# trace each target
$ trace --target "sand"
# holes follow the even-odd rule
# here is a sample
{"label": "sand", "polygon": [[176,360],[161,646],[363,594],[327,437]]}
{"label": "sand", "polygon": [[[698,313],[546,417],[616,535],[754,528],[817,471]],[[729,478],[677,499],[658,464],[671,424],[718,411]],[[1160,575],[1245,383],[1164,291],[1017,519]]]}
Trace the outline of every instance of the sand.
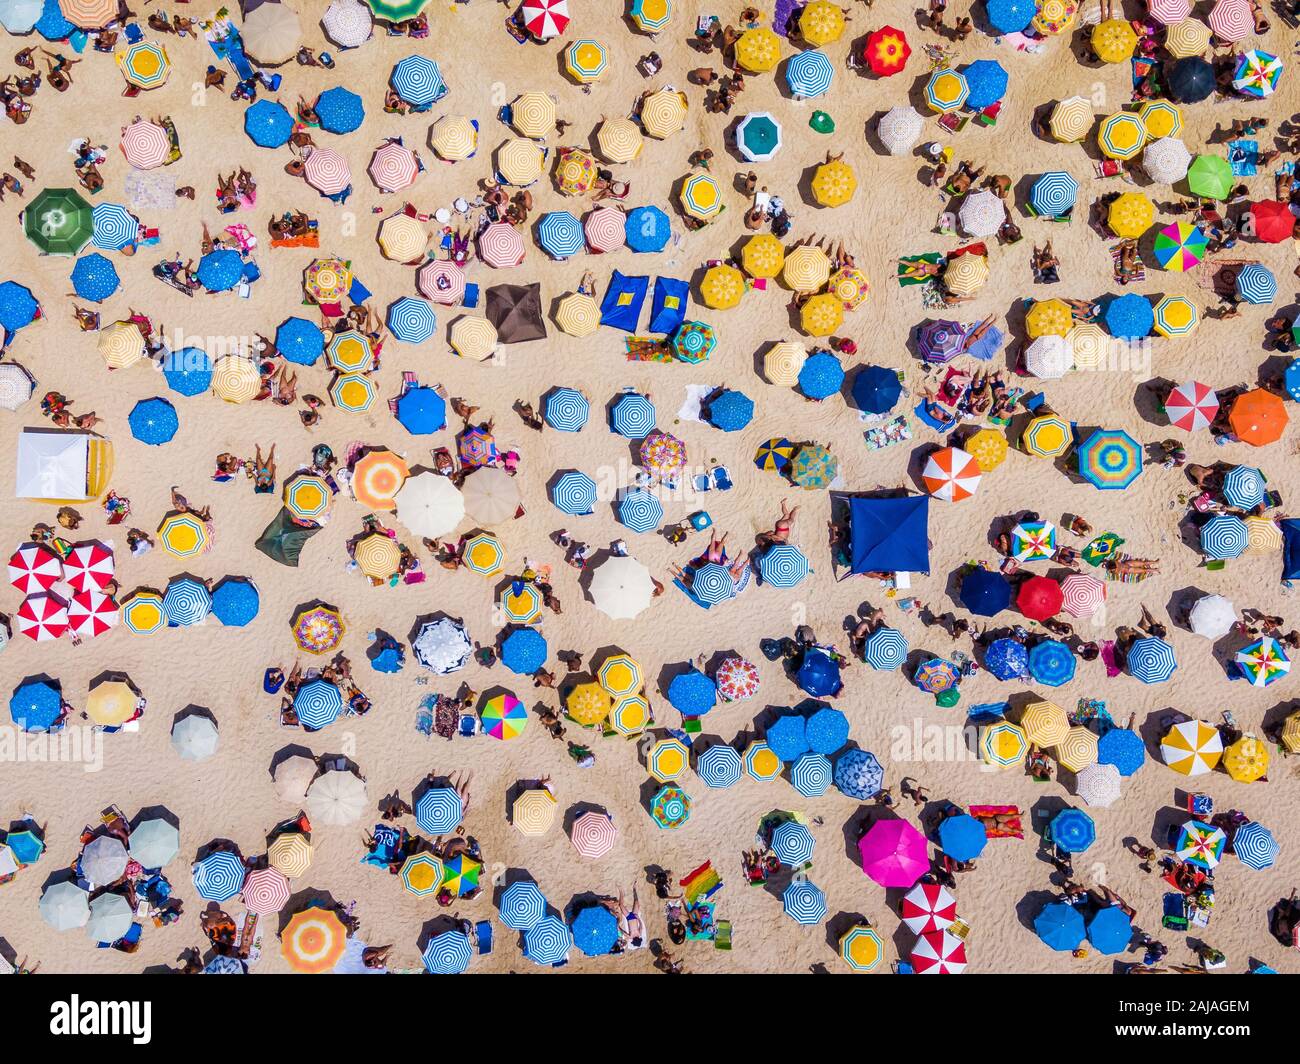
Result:
{"label": "sand", "polygon": [[[207,480],[216,453],[276,444],[282,474],[308,458],[312,445],[387,444],[418,464],[453,437],[411,438],[380,405],[361,417],[328,410],[316,431],[305,431],[292,409],[173,396],[182,426],[171,444],[151,449],[131,439],[125,418],[135,400],[167,391],[144,367],[109,374],[68,311],[70,259],[42,257],[17,234],[19,201],[7,197],[0,274],[32,285],[47,318],[19,334],[9,356],[101,418],[118,451],[113,487],[132,501],[132,523],[151,530],[167,509],[172,484],[214,512],[216,547],[187,567],[202,576],[248,575],[261,589],[261,615],[244,630],[208,624],[139,638],[122,629],[78,647],[14,639],[0,660],[9,685],[41,671],[57,677],[75,707],[101,670],[124,669],[150,700],[138,730],[106,737],[102,772],[75,765],[5,764],[3,817],[28,811],[46,827],[49,854],[0,891],[0,937],[48,971],[140,972],[203,942],[187,862],[212,839],[232,839],[247,856],[263,852],[267,829],[297,810],[277,801],[269,770],[276,753],[294,744],[355,759],[374,799],[411,789],[427,774],[474,769],[469,825],[495,878],[526,868],[557,907],[581,892],[639,889],[651,937],[662,938],[665,920],[643,875],[649,865],[684,873],[710,859],[727,881],[716,912],[735,926],[731,953],[696,944],[674,951],[692,971],[846,971],[833,944],[853,913],[872,919],[897,959],[914,941],[895,913],[898,899],[861,873],[854,838],[867,809],[837,792],[806,800],[783,781],[712,791],[687,773],[694,814],[679,831],[660,831],[640,802],[648,780],[639,743],[596,739],[597,765],[579,770],[535,721],[517,741],[424,739],[413,727],[420,699],[465,681],[481,691],[502,685],[533,705],[532,683],[497,667],[440,679],[415,667],[382,676],[363,664],[368,633],[380,626],[404,637],[414,617],[441,609],[462,616],[477,641],[495,639],[492,582],[428,565],[427,583],[378,590],[346,567],[345,540],[359,531],[363,509],[345,497],[296,570],[281,568],[251,547],[278,500]],[[858,413],[837,397],[816,406],[757,375],[766,344],[795,336],[786,292],[773,285],[728,312],[698,311],[721,336],[714,357],[702,366],[629,364],[612,329],[578,341],[557,331],[482,365],[458,360],[446,347],[447,309],[431,343],[385,347],[379,392],[395,396],[404,370],[477,404],[520,455],[526,517],[498,529],[514,570],[527,558],[551,566],[564,611],[543,624],[552,652],[618,646],[644,662],[659,726],[681,723],[657,687],[696,655],[734,650],[761,664],[760,698],[716,708],[703,733],[729,742],[801,696],[757,645],[804,622],[843,645],[842,624],[866,604],[880,606],[916,647],[947,651],[948,639],[897,608],[873,579],[836,579],[826,541],[829,494],[799,491],[750,464],[755,445],[773,435],[817,439],[838,454],[845,490],[916,486],[922,456],[939,439],[913,419],[914,443],[869,453]],[[166,87],[131,101],[107,56],[88,55],[67,95],[41,90],[32,122],[5,137],[39,172],[29,191],[74,180],[67,144],[82,134],[111,147],[102,201],[121,201],[128,169],[115,147],[117,131],[137,114],[173,116],[185,157],[162,174],[199,189],[198,201],[141,213],[163,241],[117,263],[124,287],[102,307],[105,323],[133,308],[193,337],[264,334],[299,307],[301,272],[318,252],[269,248],[264,228],[271,213],[298,206],[321,220],[321,253],[347,256],[380,305],[414,291],[412,270],[381,258],[373,237],[378,221],[408,199],[427,212],[475,192],[506,132],[494,112],[524,89],[552,91],[572,129],[549,144],[584,142],[602,117],[625,114],[643,88],[686,84],[686,71],[712,63],[686,47],[696,11],[683,8],[656,41],[632,33],[613,7],[578,1],[573,29],[610,48],[610,75],[586,94],[562,76],[558,45],[515,45],[502,30],[506,7],[434,4],[428,41],[377,37],[327,71],[284,66],[286,105],[339,83],[364,92],[368,118],[355,135],[317,139],[348,154],[356,192],[342,208],[280,171],[288,153],[258,150],[241,133],[243,106],[194,87],[211,56],[202,41],[166,39],[176,67]],[[853,5],[850,35],[827,48],[838,69],[825,108],[838,123],[829,139],[807,128],[815,104],[787,99],[779,76],[753,76],[731,119],[707,115],[693,85],[688,128],[617,171],[633,186],[627,204],[667,204],[693,149],[710,146],[729,209],[717,224],[679,237],[661,256],[608,255],[551,263],[532,242],[520,270],[471,269],[478,284],[539,279],[547,306],[591,268],[697,277],[705,261],[740,245],[745,202],[730,178],[745,168],[723,135],[745,111],[773,110],[787,140],[777,160],[754,168],[793,213],[792,239],[817,234],[846,242],[875,284],[869,302],[845,320],[863,361],[902,369],[912,390],[923,379],[907,333],[929,313],[892,279],[896,254],[951,250],[958,241],[930,232],[943,202],[920,181],[920,157],[887,158],[867,132],[883,110],[920,95],[928,71],[910,4]],[[578,467],[601,480],[630,476],[628,442],[607,432],[598,411],[624,385],[652,392],[663,428],[682,436],[694,466],[727,465],[737,486],[705,500],[717,526],[743,545],[774,520],[782,497],[802,505],[794,535],[817,571],[796,591],[759,588],[705,613],[672,589],[634,621],[612,622],[593,609],[547,536],[560,526],[598,548],[625,534],[605,501],[591,518],[565,518],[545,498],[554,470]],[[1123,536],[1133,555],[1162,558],[1163,572],[1142,586],[1114,586],[1097,637],[1137,621],[1140,602],[1161,616],[1190,588],[1297,619],[1275,555],[1245,558],[1210,573],[1180,537],[1182,473],[1151,466],[1128,492],[1100,494],[1045,462],[1014,452],[968,502],[931,504],[932,574],[915,577],[912,592],[941,610],[958,609],[950,576],[967,560],[995,560],[989,532],[999,518],[1031,507],[1051,519],[1073,512]],[[1039,141],[1028,130],[1035,106],[1081,92],[1104,114],[1128,101],[1128,66],[1083,67],[1060,39],[1031,56],[979,33],[955,48],[959,61],[999,58],[1012,78],[997,128],[971,125],[947,141],[963,157],[1014,178],[1066,167],[1083,186],[1073,225],[1024,220],[1024,243],[990,248],[992,280],[958,317],[1020,320],[1023,295],[1097,296],[1113,289],[1106,245],[1081,217],[1090,201],[1122,184],[1092,180],[1092,149]],[[137,954],[95,949],[82,932],[55,933],[36,907],[45,878],[75,860],[78,832],[112,802],[132,818],[141,807],[163,805],[180,820],[182,852],[165,870],[187,907],[178,925],[146,928]],[[1019,804],[1032,828],[1071,796],[1058,782],[1039,786],[1017,771],[993,774],[968,756],[911,761],[906,738],[922,727],[959,728],[965,720],[904,680],[857,665],[838,704],[851,718],[853,743],[880,756],[892,787],[912,775],[938,800]],[[970,971],[1111,971],[1113,959],[1053,953],[1036,940],[1030,921],[1052,885],[1032,829],[1025,841],[995,840],[956,891],[969,934]],[[1250,958],[1294,971],[1294,957],[1267,935],[1265,909],[1287,892],[1298,800],[1292,765],[1276,759],[1269,782],[1246,786],[1216,773],[1195,786],[1271,826],[1284,846],[1280,867],[1255,873],[1229,857],[1217,878],[1218,904],[1205,938],[1242,971]],[[1294,678],[1263,691],[1229,683],[1208,642],[1171,625],[1181,667],[1172,682],[1150,687],[1087,664],[1053,699],[1103,698],[1120,721],[1135,712],[1153,758],[1160,717],[1172,709],[1213,721],[1228,707],[1249,731],[1293,692]],[[262,669],[295,660],[288,620],[295,604],[318,597],[340,606],[350,629],[343,644],[375,709],[312,736],[278,726],[278,699],[261,694]],[[419,968],[420,929],[445,910],[403,892],[399,880],[360,863],[362,830],[378,816],[351,827],[316,827],[316,861],[294,888],[355,902],[364,941],[395,944],[394,967]],[[1158,930],[1162,883],[1139,871],[1122,840],[1161,837],[1188,782],[1156,761],[1127,783],[1121,803],[1094,811],[1100,839],[1075,865],[1082,883],[1108,883],[1136,905],[1141,928]],[[776,808],[818,817],[812,878],[828,895],[828,926],[800,927],[782,914],[778,895],[745,886],[738,864],[761,815]],[[166,253],[197,257],[200,227],[240,221],[258,232],[261,279],[247,302],[229,294],[188,299],[151,279],[149,267]],[[1151,374],[1227,386],[1256,378],[1265,308],[1248,308],[1236,322],[1205,322],[1192,340],[1153,345]],[[612,853],[596,863],[577,858],[558,823],[546,838],[525,839],[505,821],[507,788],[540,775],[552,776],[562,812],[582,802],[608,807],[622,834]],[[1145,373],[1121,366],[1045,384],[1052,406],[1080,424],[1123,428],[1145,443],[1174,435],[1139,395]],[[387,116],[379,105],[390,66],[412,50],[436,57],[452,90],[430,116]],[[689,384],[740,387],[758,402],[755,422],[736,435],[674,417]],[[580,436],[531,432],[509,410],[559,383],[591,396],[594,416]],[[879,80],[843,69],[850,41],[887,22],[906,28],[917,50],[903,76]],[[1265,451],[1189,437],[1190,460],[1258,463],[1287,501],[1299,489],[1292,434]],[[363,175],[373,147],[400,133],[430,165],[409,196],[380,194]],[[90,503],[83,534],[116,540],[121,586],[161,585],[188,566],[159,549],[136,559]],[[209,708],[220,722],[221,750],[205,763],[181,762],[168,742],[173,715],[192,704]],[[443,113],[468,113],[483,125],[479,155],[453,167],[437,162],[425,142],[430,121]],[[837,211],[812,206],[805,180],[829,149],[843,152],[862,180],[855,200]],[[257,209],[221,218],[211,203],[215,174],[241,163],[260,181]],[[633,553],[661,577],[694,552],[651,535],[627,535]],[[18,427],[44,424],[35,399],[0,430],[0,491],[10,498]],[[1205,103],[1187,109],[1189,147],[1255,106]],[[0,511],[0,541],[16,546],[53,508],[12,501]],[[1064,281],[1050,290],[1031,285],[1029,247],[1051,237]],[[496,949],[472,971],[537,970],[499,923]],[[1196,277],[1151,269],[1136,291],[1210,297]],[[1027,694],[982,672],[962,687],[962,707]],[[1291,295],[1292,247],[1246,243],[1239,254],[1268,262]],[[624,959],[575,957],[567,971],[646,971],[647,950]],[[580,207],[546,184],[533,189],[538,210]],[[665,60],[662,75],[645,81],[632,64],[653,47]],[[489,891],[455,910],[476,921],[494,915]],[[287,969],[269,934],[256,972]],[[299,390],[325,393],[326,372],[303,370]],[[1173,963],[1193,958],[1182,936],[1165,931]],[[701,506],[685,497],[667,504],[670,522]],[[1284,52],[1282,25],[1259,44]],[[1269,176],[1251,179],[1251,194],[1271,195]],[[15,611],[20,596],[7,589],[0,608]]]}

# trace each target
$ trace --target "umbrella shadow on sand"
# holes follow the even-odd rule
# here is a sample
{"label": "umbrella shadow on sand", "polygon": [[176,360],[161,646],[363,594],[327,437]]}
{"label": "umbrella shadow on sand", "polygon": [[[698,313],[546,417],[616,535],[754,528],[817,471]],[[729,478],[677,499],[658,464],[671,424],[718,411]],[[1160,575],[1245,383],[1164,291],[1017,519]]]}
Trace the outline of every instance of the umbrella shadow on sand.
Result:
{"label": "umbrella shadow on sand", "polygon": [[195,863],[203,862],[209,857],[217,853],[226,852],[232,853],[244,861],[243,855],[237,843],[230,839],[217,837],[212,839],[198,848],[195,855]]}
{"label": "umbrella shadow on sand", "polygon": [[1187,715],[1166,706],[1166,708],[1150,712],[1138,725],[1136,730],[1146,747],[1148,753],[1155,761],[1163,763],[1163,758],[1159,755],[1160,742],[1171,726],[1179,721],[1190,719]]}
{"label": "umbrella shadow on sand", "polygon": [[1046,906],[1059,900],[1056,894],[1050,891],[1042,890],[1033,890],[1028,892],[1016,903],[1015,910],[1018,921],[1024,927],[1037,935],[1034,924],[1036,918]]}
{"label": "umbrella shadow on sand", "polygon": [[163,805],[143,806],[129,822],[130,829],[133,833],[143,823],[154,820],[162,820],[178,830],[180,826],[179,817]]}
{"label": "umbrella shadow on sand", "polygon": [[423,953],[430,941],[439,935],[451,931],[463,931],[462,921],[449,914],[440,914],[422,924],[417,940],[417,947]]}
{"label": "umbrella shadow on sand", "polygon": [[273,754],[268,767],[268,775],[273,777],[280,764],[294,757],[303,757],[315,761],[319,761],[318,755],[307,747],[296,744],[290,744],[277,751]]}
{"label": "umbrella shadow on sand", "polygon": [[[1171,849],[1171,839],[1175,831],[1189,820],[1188,808],[1184,803],[1181,807],[1167,806],[1157,809],[1153,815],[1150,839],[1158,849]],[[1179,790],[1175,792],[1175,799],[1185,802],[1188,792]]]}
{"label": "umbrella shadow on sand", "polygon": [[337,912],[341,917],[343,907],[330,892],[319,888],[309,887],[293,893],[277,915],[276,937],[282,935],[293,916],[310,907],[316,907],[324,910]]}
{"label": "umbrella shadow on sand", "polygon": [[563,829],[566,835],[571,835],[574,824],[578,818],[589,812],[593,812],[601,816],[612,817],[606,807],[597,803],[582,801],[573,804],[566,809],[562,822]]}

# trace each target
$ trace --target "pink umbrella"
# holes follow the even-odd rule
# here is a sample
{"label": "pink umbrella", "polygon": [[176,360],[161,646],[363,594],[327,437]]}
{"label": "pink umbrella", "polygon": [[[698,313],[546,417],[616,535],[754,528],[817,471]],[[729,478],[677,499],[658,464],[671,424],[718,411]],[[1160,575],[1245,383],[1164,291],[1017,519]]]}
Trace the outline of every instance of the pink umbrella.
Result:
{"label": "pink umbrella", "polygon": [[511,268],[519,266],[525,258],[525,244],[518,230],[505,222],[496,222],[489,225],[479,236],[478,247],[480,258],[487,264],[495,268]]}
{"label": "pink umbrella", "polygon": [[22,546],[10,557],[8,564],[8,576],[12,586],[25,595],[35,594],[47,590],[64,577],[63,565],[58,555],[42,544],[30,543]]}
{"label": "pink umbrella", "polygon": [[1075,617],[1084,618],[1093,616],[1104,603],[1106,596],[1105,584],[1095,577],[1085,574],[1071,574],[1060,584],[1063,596],[1063,611]]}
{"label": "pink umbrella", "polygon": [[1188,381],[1172,389],[1165,403],[1165,411],[1172,425],[1187,431],[1196,431],[1209,428],[1220,409],[1220,403],[1214,390],[1208,386],[1195,381]]}
{"label": "pink umbrella", "polygon": [[937,930],[921,935],[913,949],[912,956],[913,968],[917,974],[958,974],[965,968],[967,961],[964,941],[946,930]]}
{"label": "pink umbrella", "polygon": [[67,607],[68,626],[74,634],[83,637],[94,637],[109,631],[117,624],[119,616],[119,607],[113,599],[97,590],[87,590],[74,595]]}
{"label": "pink umbrella", "polygon": [[611,850],[618,838],[618,832],[611,817],[606,813],[596,810],[588,810],[577,817],[573,823],[570,832],[571,843],[581,856],[591,859],[599,859]]}
{"label": "pink umbrella", "polygon": [[754,664],[740,657],[729,657],[719,665],[715,678],[719,694],[728,702],[739,701],[754,697],[758,693],[760,682],[758,670]]}
{"label": "pink umbrella", "polygon": [[128,163],[138,169],[151,169],[161,166],[167,162],[171,154],[172,147],[166,130],[154,123],[143,119],[138,119],[130,125],[122,129],[120,148]]}
{"label": "pink umbrella", "polygon": [[75,546],[64,561],[64,577],[75,592],[102,590],[113,580],[115,573],[115,561],[113,552],[100,542],[96,541]]}
{"label": "pink umbrella", "polygon": [[68,624],[68,615],[66,606],[62,599],[50,593],[41,593],[28,596],[20,606],[15,616],[19,630],[35,641],[45,641],[57,639],[67,632]]}
{"label": "pink umbrella", "polygon": [[1192,6],[1190,0],[1148,0],[1148,11],[1151,17],[1163,25],[1173,25],[1190,17]]}
{"label": "pink umbrella", "polygon": [[953,923],[957,915],[956,899],[939,883],[919,883],[904,896],[901,907],[901,916],[905,924],[917,935],[945,929]]}
{"label": "pink umbrella", "polygon": [[249,910],[258,915],[269,916],[279,912],[288,901],[291,893],[288,878],[277,869],[267,867],[250,872],[245,880],[242,892],[244,903]]}
{"label": "pink umbrella", "polygon": [[418,268],[416,275],[416,287],[421,294],[432,301],[444,305],[455,305],[460,303],[464,297],[466,285],[466,275],[460,266],[450,260],[430,260]]}
{"label": "pink umbrella", "polygon": [[304,167],[304,177],[308,184],[322,194],[327,196],[339,194],[349,187],[351,183],[350,167],[345,157],[332,149],[324,148],[315,148],[307,158]]}
{"label": "pink umbrella", "polygon": [[419,161],[415,152],[396,141],[389,141],[374,152],[368,170],[370,176],[377,188],[384,192],[395,192],[406,188],[414,183],[420,171]]}
{"label": "pink umbrella", "polygon": [[604,207],[592,211],[584,221],[584,233],[587,244],[593,252],[600,253],[613,251],[625,246],[625,215],[615,207]]}
{"label": "pink umbrella", "polygon": [[910,823],[899,818],[875,822],[859,842],[859,846],[864,872],[882,887],[910,887],[931,868],[926,840]]}
{"label": "pink umbrella", "polygon": [[1208,20],[1211,28],[1221,40],[1235,43],[1243,40],[1254,32],[1254,24],[1248,0],[1217,0]]}

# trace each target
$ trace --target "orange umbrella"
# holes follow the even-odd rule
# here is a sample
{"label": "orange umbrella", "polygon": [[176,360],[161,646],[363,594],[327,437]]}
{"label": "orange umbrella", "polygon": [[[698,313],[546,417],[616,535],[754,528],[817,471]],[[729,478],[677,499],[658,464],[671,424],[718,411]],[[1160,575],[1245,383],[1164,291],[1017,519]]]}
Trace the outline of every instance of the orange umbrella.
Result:
{"label": "orange umbrella", "polygon": [[1262,446],[1280,440],[1288,421],[1288,415],[1283,400],[1279,397],[1260,388],[1256,388],[1238,397],[1233,404],[1229,417],[1230,426],[1234,434],[1242,441],[1255,446]]}
{"label": "orange umbrella", "polygon": [[321,974],[331,971],[341,959],[346,947],[347,931],[336,912],[317,907],[311,907],[295,914],[281,933],[281,948],[286,961],[294,971],[306,974]]}
{"label": "orange umbrella", "polygon": [[407,464],[401,457],[386,449],[377,449],[367,453],[355,463],[352,479],[352,492],[357,501],[363,506],[372,509],[391,511],[395,509],[394,496],[409,475]]}

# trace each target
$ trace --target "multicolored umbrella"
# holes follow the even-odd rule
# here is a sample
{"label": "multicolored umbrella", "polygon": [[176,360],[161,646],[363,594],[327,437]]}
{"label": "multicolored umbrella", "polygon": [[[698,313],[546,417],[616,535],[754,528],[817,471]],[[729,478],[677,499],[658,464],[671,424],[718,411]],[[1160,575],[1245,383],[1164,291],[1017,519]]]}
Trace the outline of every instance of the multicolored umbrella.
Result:
{"label": "multicolored umbrella", "polygon": [[1160,751],[1166,765],[1175,771],[1188,776],[1202,775],[1213,770],[1222,758],[1224,747],[1218,730],[1211,725],[1199,720],[1186,720],[1173,725],[1161,740]]}
{"label": "multicolored umbrella", "polygon": [[693,802],[689,795],[678,787],[668,785],[660,789],[653,797],[650,804],[650,815],[659,827],[665,829],[674,829],[679,827],[689,819]]}
{"label": "multicolored umbrella", "polygon": [[1196,820],[1192,820],[1181,826],[1174,848],[1177,859],[1185,863],[1195,865],[1207,870],[1213,870],[1220,862],[1226,842],[1226,836],[1222,829]]}
{"label": "multicolored umbrella", "polygon": [[1141,446],[1123,430],[1098,429],[1093,432],[1077,451],[1079,472],[1087,481],[1100,490],[1124,490],[1142,473],[1143,464]]}

